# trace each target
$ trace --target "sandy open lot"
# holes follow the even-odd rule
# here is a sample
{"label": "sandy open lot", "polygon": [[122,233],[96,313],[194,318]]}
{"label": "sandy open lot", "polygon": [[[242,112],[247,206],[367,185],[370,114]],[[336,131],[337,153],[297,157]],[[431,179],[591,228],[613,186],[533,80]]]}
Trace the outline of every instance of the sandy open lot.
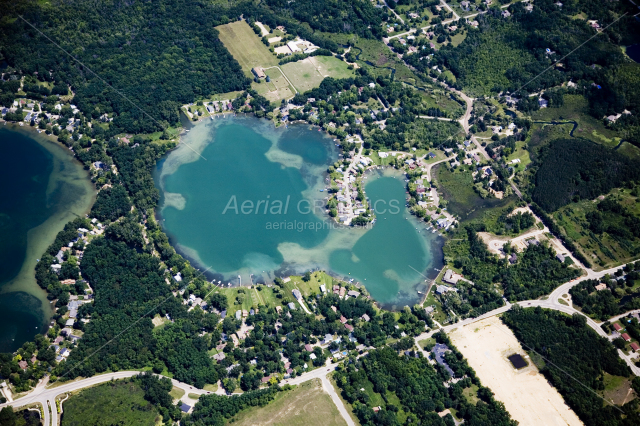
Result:
{"label": "sandy open lot", "polygon": [[489,387],[494,393],[497,400],[502,401],[512,417],[522,425],[559,425],[583,425],[578,417],[565,403],[561,396],[538,371],[529,358],[525,358],[530,365],[517,372],[506,357],[516,352],[524,356],[526,355],[516,338],[507,326],[503,325],[498,317],[492,317],[455,330],[450,335],[451,340],[468,361],[471,367],[475,370],[483,385]]}

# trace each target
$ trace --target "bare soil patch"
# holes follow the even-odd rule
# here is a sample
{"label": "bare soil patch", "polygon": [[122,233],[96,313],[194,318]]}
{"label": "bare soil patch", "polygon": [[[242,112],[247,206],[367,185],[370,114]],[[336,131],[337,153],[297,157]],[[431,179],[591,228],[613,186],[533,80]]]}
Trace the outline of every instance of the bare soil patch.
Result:
{"label": "bare soil patch", "polygon": [[565,403],[562,397],[539,372],[529,358],[525,358],[530,365],[517,371],[506,358],[515,353],[527,355],[509,328],[496,317],[492,317],[455,330],[449,335],[452,341],[463,355],[467,358],[470,365],[476,372],[482,383],[493,391],[497,400],[502,401],[512,417],[522,425],[549,425],[583,425],[577,416]]}

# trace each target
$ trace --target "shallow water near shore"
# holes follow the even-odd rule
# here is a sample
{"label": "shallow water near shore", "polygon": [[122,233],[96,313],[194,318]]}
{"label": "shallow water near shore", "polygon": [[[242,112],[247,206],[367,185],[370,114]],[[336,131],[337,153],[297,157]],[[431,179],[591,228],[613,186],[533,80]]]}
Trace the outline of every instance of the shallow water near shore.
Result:
{"label": "shallow water near shore", "polygon": [[0,181],[4,183],[0,188],[0,285],[0,352],[14,351],[37,333],[45,332],[52,312],[45,290],[40,289],[35,279],[35,268],[37,261],[69,220],[88,212],[94,199],[94,190],[87,173],[67,149],[30,131],[8,125],[0,127]]}
{"label": "shallow water near shore", "polygon": [[399,209],[378,213],[378,222],[367,230],[337,225],[325,212],[327,167],[338,159],[338,151],[332,139],[307,125],[298,124],[283,128],[274,128],[271,122],[250,117],[227,117],[202,122],[191,129],[177,148],[160,161],[154,177],[162,196],[158,217],[172,244],[210,277],[237,284],[241,275],[242,283],[271,281],[276,277],[318,268],[365,285],[375,300],[388,307],[401,307],[419,300],[426,278],[433,278],[443,262],[440,239],[411,217],[404,206],[405,200],[404,178],[397,172],[368,172],[366,191],[372,202],[383,199],[383,204],[395,199]]}

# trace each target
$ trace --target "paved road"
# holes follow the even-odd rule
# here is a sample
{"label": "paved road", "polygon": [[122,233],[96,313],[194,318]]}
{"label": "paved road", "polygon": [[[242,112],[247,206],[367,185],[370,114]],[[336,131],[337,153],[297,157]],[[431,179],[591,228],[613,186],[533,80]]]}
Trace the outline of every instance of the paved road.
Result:
{"label": "paved road", "polygon": [[[119,371],[121,372],[103,374],[63,384],[49,389],[45,387],[48,380],[47,376],[32,392],[11,402],[0,404],[0,409],[6,406],[20,407],[33,404],[40,404],[44,409],[44,426],[58,426],[58,416],[56,412],[56,397],[110,381],[132,377],[141,373],[140,371]],[[334,365],[317,369],[299,376],[295,378],[283,381],[282,384],[298,385],[302,383],[316,378],[322,381],[324,390],[328,393],[349,426],[355,426],[353,421],[349,415],[344,404],[327,378],[327,374],[335,369]],[[204,395],[214,393],[210,391],[199,389],[191,385],[171,379],[173,386],[186,392],[181,401],[193,406],[197,401],[188,397],[188,394]],[[224,391],[220,386],[215,393],[221,395],[225,395]],[[55,415],[50,416],[49,407]]]}

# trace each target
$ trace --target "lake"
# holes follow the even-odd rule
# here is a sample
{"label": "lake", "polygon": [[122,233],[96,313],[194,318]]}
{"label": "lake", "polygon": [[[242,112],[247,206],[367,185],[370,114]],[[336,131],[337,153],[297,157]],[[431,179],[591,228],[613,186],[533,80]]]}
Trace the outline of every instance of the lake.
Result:
{"label": "lake", "polygon": [[403,176],[397,172],[370,172],[366,181],[367,196],[378,206],[378,222],[367,230],[341,226],[330,220],[325,211],[327,178],[326,168],[338,159],[338,150],[332,140],[323,133],[300,124],[275,129],[271,122],[250,117],[228,117],[203,122],[191,128],[179,146],[158,163],[154,179],[162,194],[158,217],[172,244],[209,277],[236,284],[254,282],[269,282],[276,277],[318,268],[365,285],[374,299],[388,307],[399,307],[419,301],[417,290],[424,289],[425,279],[433,278],[442,264],[441,240],[409,215],[404,202],[406,196]]}
{"label": "lake", "polygon": [[626,53],[631,59],[637,63],[640,63],[640,44],[634,44],[636,45],[627,46],[626,49]]}
{"label": "lake", "polygon": [[80,163],[75,160],[69,150],[36,134],[15,126],[3,126],[0,130],[0,181],[6,183],[0,187],[0,297],[0,352],[12,352],[37,333],[46,331],[52,310],[45,291],[38,286],[35,277],[35,264],[67,222],[77,215],[83,215],[88,212],[94,199],[95,192],[86,172]]}

